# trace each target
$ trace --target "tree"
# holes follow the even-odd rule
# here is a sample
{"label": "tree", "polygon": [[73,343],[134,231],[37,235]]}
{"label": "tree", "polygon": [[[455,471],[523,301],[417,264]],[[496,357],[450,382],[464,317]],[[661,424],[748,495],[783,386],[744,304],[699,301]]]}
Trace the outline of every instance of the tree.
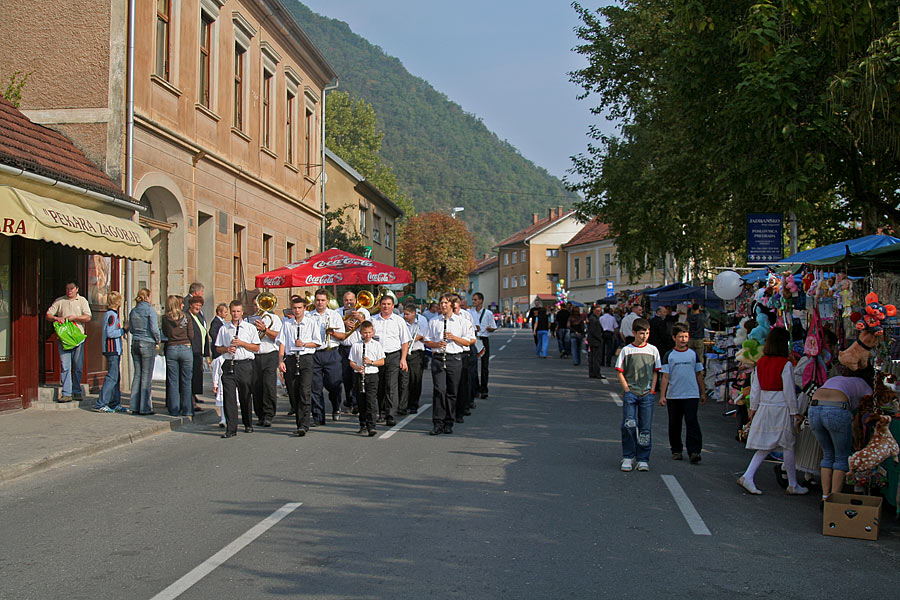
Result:
{"label": "tree", "polygon": [[474,267],[474,238],[467,228],[465,222],[452,218],[449,214],[433,212],[417,215],[407,221],[398,246],[400,267],[411,271],[414,281],[427,281],[429,290],[448,291],[464,287],[467,281],[468,274]]}
{"label": "tree", "polygon": [[348,224],[344,213],[348,207],[344,206],[332,211],[326,202],[325,223],[326,221],[325,240],[325,249],[335,248],[358,255],[363,255],[365,251],[365,245],[359,233]]}

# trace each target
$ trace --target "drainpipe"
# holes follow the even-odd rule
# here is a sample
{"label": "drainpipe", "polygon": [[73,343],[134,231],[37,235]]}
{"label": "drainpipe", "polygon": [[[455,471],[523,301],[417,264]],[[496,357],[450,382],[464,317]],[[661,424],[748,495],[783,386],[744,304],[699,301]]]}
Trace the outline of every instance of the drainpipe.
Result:
{"label": "drainpipe", "polygon": [[[126,80],[126,138],[125,161],[125,190],[126,196],[129,200],[133,198],[133,146],[134,112],[134,65],[135,43],[135,20],[136,0],[129,0],[128,5],[127,28],[127,57]],[[133,289],[133,280],[134,260],[125,259],[125,292],[123,300],[123,314],[128,315],[135,295]],[[124,368],[125,381],[131,382],[131,374],[130,345],[125,343],[123,350],[126,357]]]}
{"label": "drainpipe", "polygon": [[321,191],[321,207],[322,217],[320,241],[320,251],[325,251],[325,232],[327,226],[325,216],[326,209],[325,190],[326,177],[325,173],[326,157],[325,148],[326,150],[325,137],[325,109],[326,95],[329,90],[337,89],[339,85],[338,79],[334,79],[331,83],[327,84],[323,89],[322,100],[321,139],[321,175],[320,179]]}

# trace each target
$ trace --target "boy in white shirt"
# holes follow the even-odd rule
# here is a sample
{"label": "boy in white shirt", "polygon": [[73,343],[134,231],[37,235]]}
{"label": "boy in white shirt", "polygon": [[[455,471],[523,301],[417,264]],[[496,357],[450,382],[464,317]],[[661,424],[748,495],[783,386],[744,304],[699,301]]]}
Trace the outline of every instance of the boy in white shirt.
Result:
{"label": "boy in white shirt", "polygon": [[381,344],[373,338],[375,329],[370,321],[364,321],[357,330],[361,340],[352,344],[349,356],[350,365],[355,374],[360,426],[358,433],[372,437],[376,435],[376,420],[378,412],[378,405],[379,367],[383,366],[385,361],[385,353]]}

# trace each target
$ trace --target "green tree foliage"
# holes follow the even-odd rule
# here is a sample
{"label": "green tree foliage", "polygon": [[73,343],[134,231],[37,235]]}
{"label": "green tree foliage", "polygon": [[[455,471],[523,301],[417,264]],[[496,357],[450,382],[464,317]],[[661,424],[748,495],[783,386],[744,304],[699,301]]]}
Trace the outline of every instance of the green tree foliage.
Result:
{"label": "green tree foliage", "polygon": [[[15,71],[9,79],[3,94],[4,99],[12,103],[17,108],[20,106],[22,91],[28,79],[32,72],[28,72],[23,75],[21,71]],[[22,75],[21,79],[18,78]]]}
{"label": "green tree foliage", "polygon": [[[300,2],[288,1],[287,7],[339,74],[340,88],[372,104],[377,115],[378,128],[385,133],[381,156],[395,171],[399,188],[419,212],[437,211],[448,212],[451,207],[462,206],[466,209],[461,215],[475,235],[477,252],[487,252],[493,244],[529,224],[532,212],[544,213],[547,207],[573,203],[577,198],[561,181],[526,159],[511,145],[488,130],[478,117],[466,112],[422,79],[411,75],[398,60],[352,32],[346,23],[318,16]],[[391,196],[381,184],[376,184],[386,195]]]}
{"label": "green tree foliage", "polygon": [[335,248],[355,254],[360,255],[364,255],[365,247],[364,241],[355,228],[347,223],[347,218],[344,213],[348,207],[344,206],[332,211],[326,202],[325,222],[326,220],[325,241],[325,249]]}
{"label": "green tree foliage", "polygon": [[474,268],[474,239],[462,220],[456,219],[445,213],[432,212],[417,215],[407,222],[404,233],[398,244],[399,265],[412,273],[414,281],[426,281],[432,295],[458,289],[465,286],[469,272]]}
{"label": "green tree foliage", "polygon": [[[691,258],[721,264],[739,257],[744,244],[747,211],[796,212],[805,243],[827,243],[848,235],[847,227],[860,220],[866,233],[883,224],[896,224],[897,160],[889,161],[884,149],[865,144],[859,99],[884,92],[850,74],[848,68],[875,54],[870,46],[897,28],[897,3],[871,1],[628,0],[593,12],[573,3],[583,23],[578,32],[583,43],[575,49],[590,61],[587,67],[570,75],[595,105],[592,111],[620,121],[619,136],[606,136],[594,128],[588,150],[574,159],[574,171],[582,176],[585,201],[578,206],[585,216],[600,215],[619,237],[620,259],[640,272],[669,250],[680,260]],[[876,116],[865,118],[891,119],[884,105]]]}

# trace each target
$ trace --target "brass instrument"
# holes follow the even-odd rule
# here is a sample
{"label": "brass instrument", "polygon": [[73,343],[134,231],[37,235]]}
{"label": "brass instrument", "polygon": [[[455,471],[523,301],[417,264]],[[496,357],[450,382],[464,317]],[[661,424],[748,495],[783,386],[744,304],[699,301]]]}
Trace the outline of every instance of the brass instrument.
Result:
{"label": "brass instrument", "polygon": [[[364,308],[370,311],[376,305],[374,296],[370,291],[362,290],[357,295],[357,301],[354,307],[353,311],[357,311],[361,308]],[[343,318],[346,333],[349,336],[360,326],[362,322],[351,314],[346,314]]]}
{"label": "brass instrument", "polygon": [[272,316],[266,313],[271,312],[274,310],[277,304],[277,298],[272,292],[264,291],[257,295],[255,302],[258,310],[255,316],[262,318],[268,330],[272,326],[273,322]]}
{"label": "brass instrument", "polygon": [[398,299],[395,293],[391,290],[384,286],[380,286],[382,287],[378,288],[379,295],[373,304],[380,306],[381,299],[386,296],[392,298],[395,308],[398,304]]}

